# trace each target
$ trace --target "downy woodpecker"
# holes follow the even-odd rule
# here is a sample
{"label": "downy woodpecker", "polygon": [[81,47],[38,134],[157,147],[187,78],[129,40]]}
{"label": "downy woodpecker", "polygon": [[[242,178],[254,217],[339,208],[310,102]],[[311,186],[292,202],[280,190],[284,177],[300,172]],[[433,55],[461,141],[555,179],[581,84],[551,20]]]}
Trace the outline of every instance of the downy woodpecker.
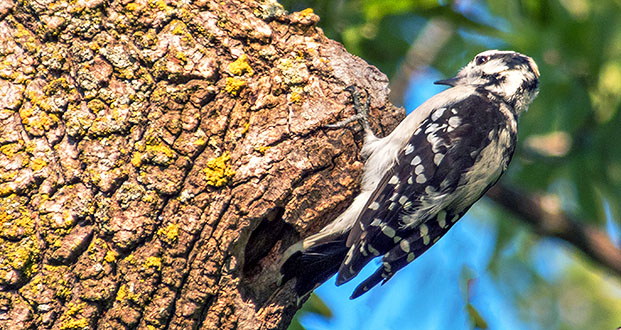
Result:
{"label": "downy woodpecker", "polygon": [[336,285],[351,281],[369,261],[381,255],[382,264],[375,273],[362,282],[351,295],[352,299],[362,295],[381,281],[386,282],[399,270],[422,254],[441,238],[499,178],[507,168],[515,149],[517,136],[517,120],[537,95],[539,72],[536,64],[530,57],[511,51],[488,50],[479,54],[453,78],[435,82],[451,87],[432,97],[409,114],[387,137],[377,138],[369,127],[365,107],[361,105],[358,93],[352,92],[357,115],[331,127],[342,127],[355,119],[361,123],[365,132],[365,138],[361,154],[366,158],[360,193],[343,213],[319,232],[290,247],[285,253],[281,270],[284,281],[296,277],[296,291],[301,298],[338,271]]}

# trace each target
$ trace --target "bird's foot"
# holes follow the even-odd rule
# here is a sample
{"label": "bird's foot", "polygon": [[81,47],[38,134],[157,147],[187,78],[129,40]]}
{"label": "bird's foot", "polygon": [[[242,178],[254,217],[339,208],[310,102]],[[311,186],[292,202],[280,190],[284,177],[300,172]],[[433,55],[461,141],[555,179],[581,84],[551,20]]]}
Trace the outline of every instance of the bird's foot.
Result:
{"label": "bird's foot", "polygon": [[344,89],[349,92],[351,96],[356,114],[344,120],[334,124],[325,125],[329,128],[341,128],[352,122],[357,121],[361,124],[366,133],[370,131],[368,112],[370,104],[370,98],[368,93],[365,89],[366,96],[366,100],[364,104],[361,103],[361,95],[356,89],[354,85],[352,85]]}

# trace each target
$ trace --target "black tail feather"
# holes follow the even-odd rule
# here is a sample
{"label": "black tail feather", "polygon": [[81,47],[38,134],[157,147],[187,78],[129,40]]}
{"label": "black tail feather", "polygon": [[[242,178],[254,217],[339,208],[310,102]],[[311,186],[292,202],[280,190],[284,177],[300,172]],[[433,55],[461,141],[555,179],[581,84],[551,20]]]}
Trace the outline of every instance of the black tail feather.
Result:
{"label": "black tail feather", "polygon": [[295,291],[301,297],[307,294],[324,282],[337,272],[348,250],[346,243],[347,235],[345,234],[327,242],[323,242],[315,245],[305,251],[297,251],[287,259],[281,267],[281,272],[283,275],[282,281],[285,282],[290,279],[296,278]]}
{"label": "black tail feather", "polygon": [[374,273],[358,285],[350,297],[350,299],[354,299],[360,296],[368,291],[382,281],[386,281],[390,278],[384,278],[382,275],[383,271],[383,267],[380,266]]}

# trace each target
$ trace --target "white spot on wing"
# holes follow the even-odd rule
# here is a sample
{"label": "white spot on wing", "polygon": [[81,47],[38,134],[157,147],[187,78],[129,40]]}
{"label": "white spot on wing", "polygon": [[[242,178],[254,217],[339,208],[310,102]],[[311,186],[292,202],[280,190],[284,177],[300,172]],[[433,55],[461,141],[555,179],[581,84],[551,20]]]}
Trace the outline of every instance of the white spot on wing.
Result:
{"label": "white spot on wing", "polygon": [[410,250],[410,246],[408,241],[406,240],[402,240],[399,245],[400,245],[400,248],[406,253],[408,253]]}
{"label": "white spot on wing", "polygon": [[424,224],[421,224],[419,228],[420,232],[420,237],[423,237],[428,236],[429,230],[428,226]]}
{"label": "white spot on wing", "polygon": [[426,182],[427,179],[426,178],[424,174],[419,174],[418,176],[417,174],[416,181],[417,183],[421,184],[425,182]]}
{"label": "white spot on wing", "polygon": [[453,117],[449,118],[448,123],[450,127],[455,128],[459,126],[461,122],[460,118],[456,116],[451,116]]}
{"label": "white spot on wing", "polygon": [[441,108],[437,110],[432,114],[431,118],[433,121],[437,121],[443,114],[446,109],[445,108]]}
{"label": "white spot on wing", "polygon": [[437,220],[439,225],[441,228],[445,228],[446,226],[446,219],[447,213],[444,211],[440,211],[437,216]]}
{"label": "white spot on wing", "polygon": [[402,206],[403,205],[408,201],[408,198],[405,196],[401,196],[400,200],[399,198],[399,202]]}
{"label": "white spot on wing", "polygon": [[393,175],[389,181],[388,184],[394,185],[398,183],[399,181],[398,177],[394,175]]}
{"label": "white spot on wing", "polygon": [[373,247],[373,246],[369,244],[368,247],[369,253],[370,251],[373,255],[378,256],[380,254],[378,250]]}
{"label": "white spot on wing", "polygon": [[443,158],[444,158],[444,154],[440,153],[439,153],[435,154],[435,155],[433,160],[436,165],[439,165]]}
{"label": "white spot on wing", "polygon": [[434,124],[429,125],[429,127],[425,130],[425,134],[429,134],[430,132],[434,132],[438,130],[439,125],[434,123]]}
{"label": "white spot on wing", "polygon": [[409,263],[413,261],[415,258],[415,254],[413,253],[408,253],[406,261]]}
{"label": "white spot on wing", "polygon": [[408,144],[405,149],[405,155],[407,155],[413,152],[414,150],[414,146],[412,144]]}
{"label": "white spot on wing", "polygon": [[364,256],[366,256],[364,257],[368,256],[368,252],[367,251],[364,247],[364,245],[361,245],[359,249],[360,253]]}
{"label": "white spot on wing", "polygon": [[407,226],[415,222],[416,220],[416,218],[410,215],[403,215],[401,219],[402,222]]}
{"label": "white spot on wing", "polygon": [[379,204],[378,202],[374,202],[369,205],[369,209],[374,210],[378,210],[379,208]]}
{"label": "white spot on wing", "polygon": [[421,163],[421,159],[420,156],[415,156],[412,160],[410,164],[413,165],[413,166],[418,164]]}
{"label": "white spot on wing", "polygon": [[[350,249],[348,252],[344,261],[344,264],[347,265],[351,263],[351,260],[353,256],[353,253],[354,249]],[[353,270],[352,271],[353,273]]]}
{"label": "white spot on wing", "polygon": [[394,237],[396,233],[394,229],[388,226],[383,226],[381,229],[382,233],[383,233],[390,238],[392,238]]}
{"label": "white spot on wing", "polygon": [[417,166],[416,166],[415,170],[415,174],[417,175],[421,174],[424,170],[424,166],[422,164]]}
{"label": "white spot on wing", "polygon": [[430,134],[428,135],[427,136],[427,140],[433,147],[441,141],[439,137],[434,134]]}

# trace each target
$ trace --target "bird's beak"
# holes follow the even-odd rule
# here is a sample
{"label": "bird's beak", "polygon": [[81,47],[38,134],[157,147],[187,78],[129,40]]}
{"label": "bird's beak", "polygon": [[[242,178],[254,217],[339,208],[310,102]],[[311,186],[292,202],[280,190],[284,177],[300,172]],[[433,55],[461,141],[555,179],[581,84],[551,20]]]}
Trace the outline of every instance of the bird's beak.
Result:
{"label": "bird's beak", "polygon": [[457,77],[456,77],[448,79],[435,81],[434,84],[439,85],[447,85],[453,87],[455,86],[460,79]]}

